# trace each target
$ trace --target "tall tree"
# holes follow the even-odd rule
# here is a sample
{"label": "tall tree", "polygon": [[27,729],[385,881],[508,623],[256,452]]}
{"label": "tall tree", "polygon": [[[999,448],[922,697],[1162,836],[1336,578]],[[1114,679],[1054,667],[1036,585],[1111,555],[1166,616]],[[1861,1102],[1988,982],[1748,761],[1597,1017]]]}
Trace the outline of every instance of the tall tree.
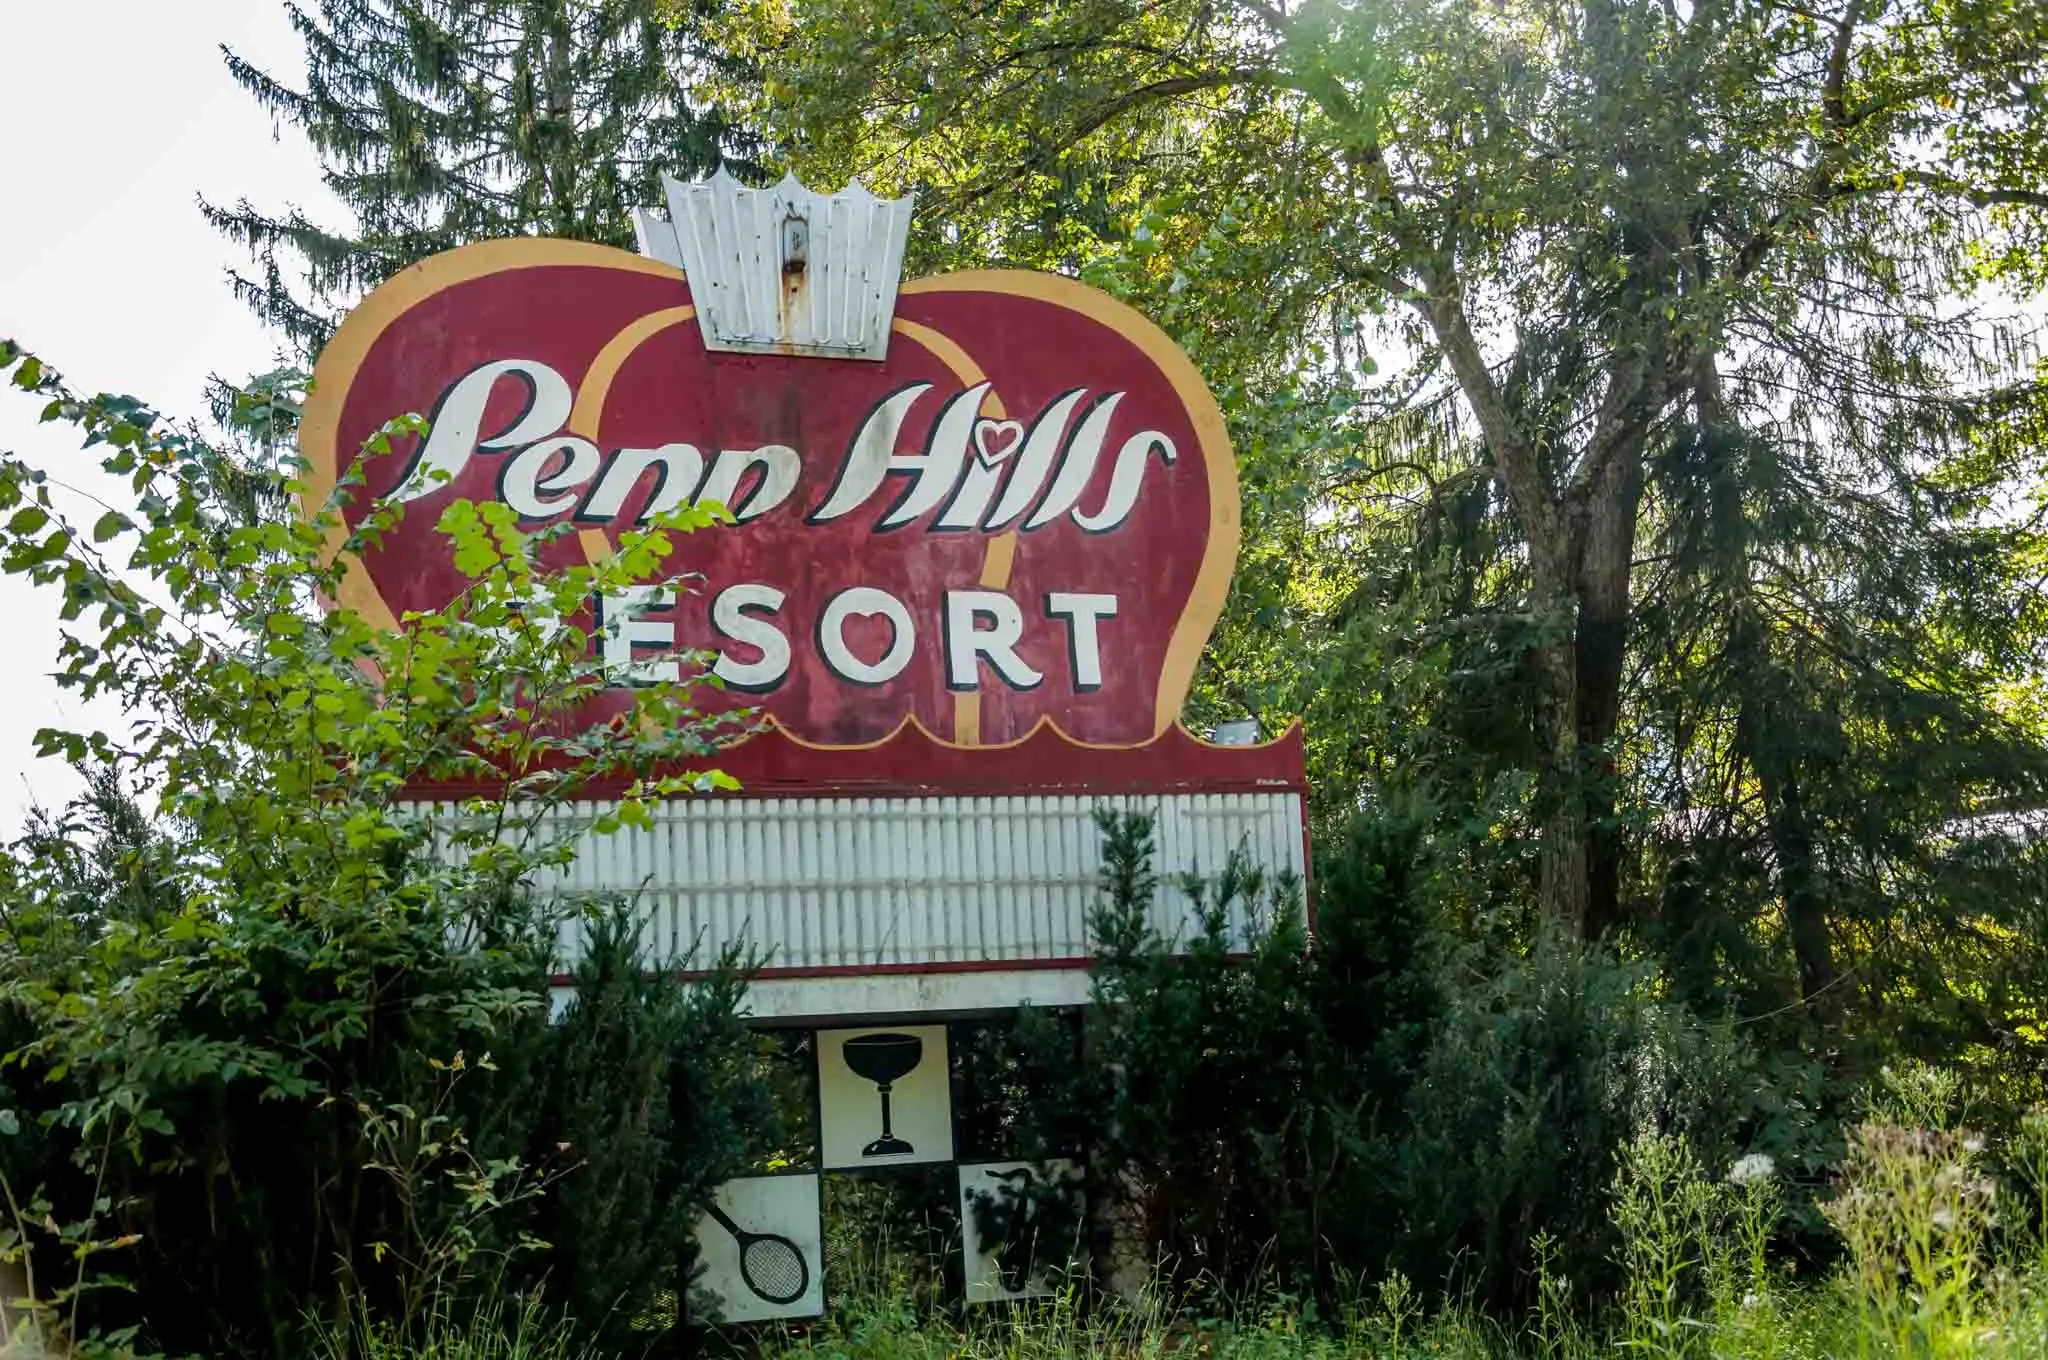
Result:
{"label": "tall tree", "polygon": [[[2042,0],[1837,0],[1817,6],[1769,0],[1510,0],[1478,7],[1413,0],[1187,0],[950,6],[883,0],[823,6],[791,0],[777,50],[792,141],[821,163],[928,182],[937,213],[967,248],[1069,263],[1084,246],[1039,232],[1039,204],[1060,197],[1139,206],[1110,221],[1096,249],[1121,254],[1150,237],[1158,297],[1187,294],[1182,334],[1212,350],[1233,330],[1352,374],[1362,405],[1338,422],[1348,437],[1316,439],[1296,531],[1328,548],[1375,534],[1360,510],[1400,491],[1421,508],[1405,522],[1451,528],[1473,509],[1505,551],[1459,549],[1477,621],[1525,715],[1538,900],[1567,929],[1596,934],[1624,921],[1631,818],[1665,752],[1626,720],[1644,592],[1669,584],[1650,548],[1695,504],[1693,488],[1659,476],[1683,448],[1747,447],[1730,493],[1759,532],[1724,560],[1721,658],[1744,669],[1733,799],[1762,798],[1772,870],[1810,993],[1830,986],[1824,876],[1811,783],[1816,689],[1797,701],[1772,686],[1813,662],[1783,613],[1742,624],[1743,601],[1803,591],[1807,621],[1839,645],[1877,610],[1907,650],[1932,627],[1983,637],[1941,670],[1887,672],[1897,693],[1953,706],[1943,726],[1995,717],[1997,659],[2027,655],[2040,621],[1959,588],[1961,554],[2003,574],[2040,548],[2032,526],[1994,526],[1995,505],[2036,475],[2011,432],[2039,414],[2042,393],[2018,336],[1969,303],[1991,269],[2038,283],[2048,215]],[[2042,795],[2039,734],[1991,721],[2004,749],[1943,786],[1946,815]],[[1379,312],[1384,348],[1409,360],[1399,378],[1365,384],[1347,319]],[[1817,558],[1772,509],[1771,471],[1791,479],[1834,552]],[[1835,649],[1830,665],[1885,664]],[[1845,559],[1894,567],[1841,574]]]}
{"label": "tall tree", "polygon": [[305,134],[322,159],[326,182],[354,217],[352,224],[321,224],[295,208],[276,216],[249,203],[201,205],[214,226],[248,244],[256,268],[231,276],[236,292],[307,354],[315,353],[352,299],[422,257],[469,241],[534,233],[630,246],[632,209],[660,202],[659,174],[691,178],[730,158],[748,166],[758,143],[721,109],[698,98],[694,87],[711,74],[744,87],[745,72],[701,38],[715,0],[658,13],[656,0],[321,0],[288,8],[307,55],[304,87],[282,80],[224,48],[229,70],[276,118]]}

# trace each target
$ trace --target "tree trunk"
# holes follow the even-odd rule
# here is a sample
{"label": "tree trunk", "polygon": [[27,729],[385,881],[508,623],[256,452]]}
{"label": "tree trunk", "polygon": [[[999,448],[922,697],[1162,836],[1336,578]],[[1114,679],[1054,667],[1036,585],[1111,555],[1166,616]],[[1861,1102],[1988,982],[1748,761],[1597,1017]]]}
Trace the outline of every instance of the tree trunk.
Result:
{"label": "tree trunk", "polygon": [[1574,643],[1567,638],[1539,648],[1533,658],[1537,678],[1536,727],[1544,762],[1537,789],[1539,834],[1539,902],[1545,919],[1564,928],[1574,938],[1584,937],[1588,911],[1588,854],[1586,808],[1581,777],[1577,714],[1578,669]]}
{"label": "tree trunk", "polygon": [[1742,755],[1756,775],[1764,807],[1766,831],[1776,869],[1786,927],[1799,974],[1801,996],[1810,1014],[1825,1021],[1834,1017],[1838,975],[1833,955],[1824,884],[1811,826],[1790,745],[1795,738],[1788,728],[1784,702],[1773,690],[1776,678],[1753,607],[1744,599],[1729,647],[1739,698],[1737,741]]}
{"label": "tree trunk", "polygon": [[1624,839],[1616,822],[1615,786],[1619,774],[1612,746],[1619,726],[1625,661],[1630,632],[1632,570],[1642,482],[1640,436],[1614,455],[1590,496],[1581,552],[1578,590],[1576,722],[1582,765],[1580,784],[1586,806],[1586,935],[1595,938],[1614,928],[1621,918],[1620,892]]}
{"label": "tree trunk", "polygon": [[1539,841],[1539,904],[1546,919],[1579,938],[1585,934],[1588,906],[1587,823],[1579,733],[1579,664],[1576,639],[1580,608],[1580,532],[1550,483],[1537,448],[1510,409],[1472,333],[1456,274],[1446,266],[1428,273],[1429,297],[1419,302],[1485,438],[1496,476],[1520,524],[1529,554],[1532,608],[1543,630],[1560,630],[1531,653],[1535,681],[1534,726],[1540,749],[1536,811]]}
{"label": "tree trunk", "polygon": [[551,139],[543,146],[542,180],[550,192],[555,235],[566,237],[578,236],[576,139],[574,133],[574,86],[571,68],[571,49],[574,39],[571,16],[563,10],[550,14],[546,39],[547,95],[547,117]]}
{"label": "tree trunk", "polygon": [[1774,856],[1777,861],[1787,929],[1798,968],[1802,1000],[1816,1019],[1831,1020],[1836,1015],[1838,972],[1833,958],[1831,932],[1811,828],[1796,774],[1787,769],[1773,768],[1785,763],[1767,757],[1758,763],[1759,779],[1766,807]]}

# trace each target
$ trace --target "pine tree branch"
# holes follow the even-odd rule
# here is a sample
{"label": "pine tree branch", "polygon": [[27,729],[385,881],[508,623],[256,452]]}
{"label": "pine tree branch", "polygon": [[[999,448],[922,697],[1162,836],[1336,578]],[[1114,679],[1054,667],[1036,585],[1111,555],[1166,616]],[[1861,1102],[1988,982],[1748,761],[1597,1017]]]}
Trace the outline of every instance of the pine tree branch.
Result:
{"label": "pine tree branch", "polygon": [[1922,170],[1902,170],[1895,172],[1895,179],[1944,195],[1959,198],[1981,208],[1997,206],[2017,206],[2048,210],[2048,192],[2019,188],[1978,186],[1956,178]]}

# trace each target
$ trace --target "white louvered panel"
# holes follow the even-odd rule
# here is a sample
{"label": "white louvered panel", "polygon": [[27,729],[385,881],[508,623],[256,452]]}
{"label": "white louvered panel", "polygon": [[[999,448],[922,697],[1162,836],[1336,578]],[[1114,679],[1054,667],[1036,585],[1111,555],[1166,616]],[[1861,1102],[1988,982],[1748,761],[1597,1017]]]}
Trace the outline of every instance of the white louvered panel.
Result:
{"label": "white louvered panel", "polygon": [[[744,189],[721,168],[711,180],[688,185],[664,176],[668,218],[644,210],[634,213],[640,251],[686,270],[708,349],[758,353],[795,352],[877,360],[884,359],[909,223],[911,199],[879,200],[855,180],[838,194],[818,194],[788,176],[771,189]],[[807,224],[808,247],[802,266],[786,273],[784,222],[793,216]]]}
{"label": "white louvered panel", "polygon": [[[702,963],[731,943],[753,948],[773,967],[805,969],[1078,959],[1088,953],[1087,920],[1096,898],[1102,851],[1093,815],[1098,807],[1148,811],[1155,819],[1159,886],[1151,917],[1167,938],[1185,940],[1193,920],[1181,879],[1192,872],[1212,880],[1240,845],[1267,874],[1302,873],[1301,804],[1293,792],[1094,798],[1070,796],[680,800],[653,808],[653,827],[579,836],[571,863],[545,872],[535,886],[544,893],[630,899],[642,914],[642,936],[652,955],[682,958],[695,948]],[[604,808],[585,803],[548,813],[542,835],[559,838],[589,824]],[[581,925],[570,921],[559,938],[565,964],[580,952]],[[1249,903],[1232,909],[1233,939],[1243,940]],[[438,832],[433,844],[453,861],[465,855]],[[420,813],[452,818],[452,808],[419,806]]]}

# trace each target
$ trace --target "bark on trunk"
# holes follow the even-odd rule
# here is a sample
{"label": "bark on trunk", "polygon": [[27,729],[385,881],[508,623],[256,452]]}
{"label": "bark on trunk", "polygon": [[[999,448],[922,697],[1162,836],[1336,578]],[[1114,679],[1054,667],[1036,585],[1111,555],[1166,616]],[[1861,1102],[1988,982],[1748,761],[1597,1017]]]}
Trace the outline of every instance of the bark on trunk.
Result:
{"label": "bark on trunk", "polygon": [[1770,824],[1770,836],[1778,865],[1787,929],[1799,972],[1801,995],[1810,1014],[1821,1020],[1833,1020],[1837,1010],[1836,986],[1840,979],[1832,953],[1831,931],[1811,826],[1797,777],[1788,768],[1765,775],[1764,770],[1777,763],[1767,759],[1759,768],[1760,782]]}
{"label": "bark on trunk", "polygon": [[1579,742],[1587,764],[1580,783],[1586,800],[1587,881],[1585,934],[1596,938],[1614,928],[1621,919],[1620,891],[1624,841],[1616,821],[1615,785],[1619,772],[1612,747],[1622,711],[1622,685],[1630,631],[1632,570],[1641,493],[1641,439],[1639,435],[1613,456],[1602,482],[1592,488],[1585,525],[1579,584],[1576,712]]}
{"label": "bark on trunk", "polygon": [[1455,272],[1442,268],[1428,276],[1430,297],[1421,306],[1486,440],[1498,479],[1522,528],[1528,550],[1534,611],[1547,627],[1563,626],[1563,636],[1536,649],[1531,658],[1537,687],[1534,708],[1536,734],[1543,754],[1538,772],[1539,902],[1546,919],[1581,937],[1587,924],[1588,858],[1586,807],[1580,763],[1577,626],[1580,610],[1580,533],[1546,476],[1538,450],[1513,415],[1471,331]]}
{"label": "bark on trunk", "polygon": [[1534,658],[1538,680],[1537,729],[1545,760],[1538,787],[1539,831],[1539,901],[1546,919],[1565,928],[1573,938],[1584,938],[1588,912],[1588,851],[1585,803],[1580,775],[1576,695],[1578,686],[1577,661],[1573,642],[1567,639],[1539,649]]}
{"label": "bark on trunk", "polygon": [[1782,700],[1772,692],[1774,679],[1754,610],[1744,601],[1730,646],[1739,698],[1737,735],[1740,751],[1756,775],[1788,934],[1799,975],[1801,996],[1811,1016],[1832,1021],[1836,1013],[1838,973],[1833,954],[1824,883],[1810,817],[1789,748],[1795,737],[1788,731]]}

